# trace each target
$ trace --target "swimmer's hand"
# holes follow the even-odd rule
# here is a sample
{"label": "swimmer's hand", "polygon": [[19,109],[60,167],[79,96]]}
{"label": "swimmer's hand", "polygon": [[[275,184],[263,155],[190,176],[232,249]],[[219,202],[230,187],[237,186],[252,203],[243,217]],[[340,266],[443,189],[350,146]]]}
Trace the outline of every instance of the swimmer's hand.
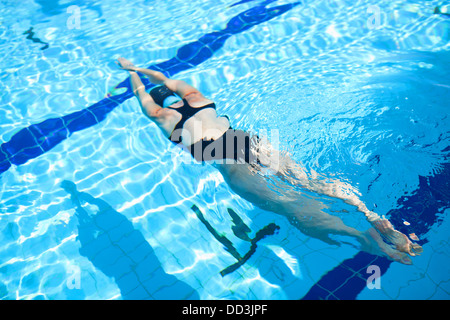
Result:
{"label": "swimmer's hand", "polygon": [[116,62],[122,70],[133,71],[137,71],[138,68],[134,66],[134,64],[130,61],[124,58],[120,57],[119,57]]}

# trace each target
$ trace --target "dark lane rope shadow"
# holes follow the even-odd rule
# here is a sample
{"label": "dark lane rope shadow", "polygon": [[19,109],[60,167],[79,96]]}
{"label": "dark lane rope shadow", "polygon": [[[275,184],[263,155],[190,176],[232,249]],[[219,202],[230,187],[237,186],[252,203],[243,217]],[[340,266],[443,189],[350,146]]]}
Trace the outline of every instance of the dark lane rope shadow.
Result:
{"label": "dark lane rope shadow", "polygon": [[198,206],[194,205],[191,208],[199,219],[213,236],[218,241],[224,246],[225,250],[231,254],[237,261],[237,262],[220,271],[221,276],[223,277],[235,271],[249,260],[256,251],[257,247],[257,242],[268,236],[275,234],[280,228],[277,224],[271,223],[262,228],[261,230],[257,231],[253,239],[249,238],[248,234],[251,230],[243,221],[233,209],[229,208],[227,210],[232,219],[233,223],[232,231],[236,236],[242,240],[250,242],[251,244],[249,251],[242,257],[228,238],[218,233],[210,223],[205,218]]}
{"label": "dark lane rope shadow", "polygon": [[38,38],[34,37],[35,33],[31,30],[33,30],[33,27],[29,27],[31,28],[23,33],[25,36],[25,34],[27,35],[26,39],[28,39],[34,42],[35,43],[40,43],[45,45],[39,49],[41,50],[44,50],[48,48],[49,48],[49,44],[45,42],[44,42]]}
{"label": "dark lane rope shadow", "polygon": [[[78,220],[78,239],[81,245],[80,254],[90,260],[94,266],[108,276],[114,278],[120,290],[123,299],[133,299],[184,300],[199,299],[199,295],[191,286],[164,272],[159,261],[152,248],[141,233],[133,227],[132,223],[123,215],[116,211],[106,202],[87,193],[77,191],[76,185],[72,182],[66,180],[61,183],[62,188],[71,195],[71,199],[76,207],[76,213]],[[96,209],[92,210],[93,205]]]}

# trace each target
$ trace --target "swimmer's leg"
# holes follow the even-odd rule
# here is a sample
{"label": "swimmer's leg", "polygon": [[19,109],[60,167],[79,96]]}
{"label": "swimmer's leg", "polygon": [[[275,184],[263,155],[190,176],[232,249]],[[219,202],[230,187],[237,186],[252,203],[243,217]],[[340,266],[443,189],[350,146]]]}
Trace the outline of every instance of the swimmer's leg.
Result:
{"label": "swimmer's leg", "polygon": [[405,264],[412,264],[411,260],[406,253],[400,251],[393,248],[383,241],[381,237],[375,229],[371,228],[365,232],[362,232],[344,224],[342,220],[338,217],[321,212],[320,216],[309,217],[302,214],[294,216],[288,218],[291,224],[300,230],[304,234],[323,241],[330,244],[339,246],[343,243],[349,243],[344,239],[339,242],[329,237],[333,235],[348,237],[352,238],[358,241],[360,246],[357,249],[373,254],[386,257],[386,258]]}
{"label": "swimmer's leg", "polygon": [[319,213],[315,213],[314,216],[309,216],[302,213],[287,217],[290,223],[304,234],[311,237],[318,239],[330,244],[340,246],[342,242],[330,238],[330,235],[335,235],[348,237],[356,239],[361,245],[361,250],[367,244],[367,240],[363,233],[344,224],[340,218],[325,213],[321,211]]}
{"label": "swimmer's leg", "polygon": [[330,244],[339,245],[344,242],[339,242],[330,238],[330,235],[348,236],[357,240],[360,245],[359,249],[370,253],[388,257],[393,260],[405,263],[411,263],[406,254],[397,250],[396,248],[392,248],[381,240],[381,236],[374,229],[364,232],[359,231],[344,224],[340,218],[329,214],[323,211],[324,205],[320,200],[309,197],[304,197],[288,184],[281,184],[277,187],[273,186],[269,187],[265,178],[257,174],[253,174],[248,165],[229,165],[223,164],[218,166],[225,180],[234,192],[263,210],[270,211],[287,217],[290,223],[306,235],[316,238]]}
{"label": "swimmer's leg", "polygon": [[[369,210],[365,204],[358,197],[359,192],[347,183],[334,179],[327,179],[320,177],[314,172],[308,175],[302,168],[287,156],[284,156],[284,160],[279,162],[285,164],[276,175],[283,180],[288,182],[293,185],[300,185],[305,188],[312,191],[342,200],[346,203],[356,207],[358,211],[364,214],[367,220],[379,234],[378,238],[382,239],[386,242],[382,245],[378,243],[383,248],[383,252],[389,252],[389,256],[393,255],[388,244],[392,244],[397,251],[406,253],[412,256],[419,255],[423,251],[422,247],[417,244],[412,243],[407,236],[396,230],[388,220],[374,212]],[[365,233],[372,241],[373,239],[373,233]],[[401,259],[404,259],[403,254]],[[399,259],[393,258],[397,261]],[[395,255],[398,256],[397,252]]]}

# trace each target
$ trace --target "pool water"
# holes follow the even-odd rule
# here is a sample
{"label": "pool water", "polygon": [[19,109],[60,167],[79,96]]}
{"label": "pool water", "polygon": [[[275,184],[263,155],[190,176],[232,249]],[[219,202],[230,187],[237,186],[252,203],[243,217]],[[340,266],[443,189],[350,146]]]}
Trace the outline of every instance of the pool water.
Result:
{"label": "pool water", "polygon": [[[449,214],[450,198],[449,130],[450,72],[450,7],[441,1],[378,1],[376,5],[367,0],[265,1],[218,0],[214,1],[89,1],[25,0],[19,5],[14,1],[3,1],[0,5],[0,133],[0,299],[448,299],[450,290]],[[308,169],[337,178],[357,187],[368,208],[388,217],[398,230],[415,235],[425,251],[408,266],[362,252],[350,244],[337,247],[303,235],[283,217],[257,208],[234,193],[213,166],[184,162],[185,155],[173,146],[142,113],[129,88],[128,74],[117,67],[113,60],[122,55],[139,66],[156,68],[191,83],[217,104],[218,112],[229,115],[234,128],[275,133],[277,145]],[[362,231],[370,228],[363,215],[348,205],[323,198],[346,223]],[[376,266],[381,273],[378,287],[367,286],[371,266]]]}

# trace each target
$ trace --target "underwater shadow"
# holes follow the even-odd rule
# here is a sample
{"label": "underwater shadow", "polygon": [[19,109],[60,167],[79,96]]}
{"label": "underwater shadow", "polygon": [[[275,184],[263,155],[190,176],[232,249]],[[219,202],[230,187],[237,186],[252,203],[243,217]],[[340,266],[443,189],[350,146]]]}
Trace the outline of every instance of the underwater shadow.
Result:
{"label": "underwater shadow", "polygon": [[[219,233],[209,221],[197,205],[193,204],[191,208],[209,233],[219,242],[223,245],[223,250],[235,258],[236,262],[226,267],[219,272],[223,278],[236,271],[245,264],[249,263],[253,267],[257,269],[261,277],[273,285],[280,287],[288,299],[294,299],[298,297],[298,291],[295,285],[291,285],[302,278],[295,264],[280,258],[271,248],[266,247],[267,244],[274,244],[279,247],[278,241],[274,240],[267,242],[261,246],[257,244],[262,240],[277,234],[281,227],[273,223],[269,223],[259,230],[252,230],[242,219],[234,209],[228,207],[227,210],[232,222],[231,230],[234,236],[250,244],[249,250],[243,252],[235,242],[234,244],[225,233]],[[251,260],[256,252],[258,257],[257,260]],[[255,234],[252,238],[248,235],[251,233]]]}
{"label": "underwater shadow", "polygon": [[76,215],[78,219],[78,239],[81,245],[80,254],[89,259],[95,267],[108,276],[114,278],[120,290],[123,299],[129,299],[142,300],[146,299],[173,300],[199,299],[199,295],[192,287],[173,276],[165,273],[153,249],[143,236],[126,217],[113,209],[108,203],[85,192],[79,192],[73,182],[65,180],[61,183],[61,187],[70,194],[72,201],[76,207]]}

